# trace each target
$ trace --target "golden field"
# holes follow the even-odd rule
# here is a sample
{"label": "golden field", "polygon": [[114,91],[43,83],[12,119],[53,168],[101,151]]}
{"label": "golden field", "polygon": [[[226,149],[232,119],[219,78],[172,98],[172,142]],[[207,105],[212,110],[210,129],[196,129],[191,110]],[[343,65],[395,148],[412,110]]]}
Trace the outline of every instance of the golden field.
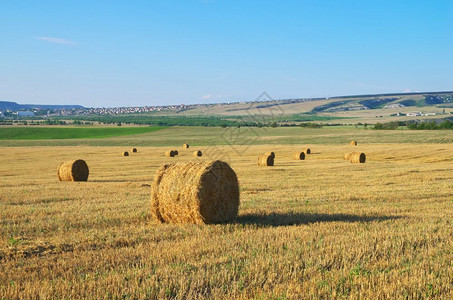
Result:
{"label": "golden field", "polygon": [[[347,143],[329,143],[305,144],[300,142],[270,145],[278,136],[261,136],[259,144],[200,146],[187,135],[172,136],[167,130],[167,141],[178,140],[172,147],[137,146],[140,136],[131,137],[131,146],[37,146],[1,147],[0,166],[0,299],[36,298],[49,299],[87,298],[94,299],[228,299],[393,298],[453,298],[453,143],[420,143],[432,136],[430,132],[400,132],[414,137],[413,142],[379,142],[380,132],[366,131],[367,140],[375,139],[374,143],[362,143],[359,137],[355,148]],[[240,214],[233,223],[214,225],[177,225],[153,223],[150,213],[150,192],[154,174],[162,163],[220,159],[227,161],[238,175],[241,194]],[[62,161],[83,158],[90,168],[89,182],[59,182],[55,172]],[[342,159],[345,152],[361,151],[367,154],[366,164],[352,164]],[[275,151],[275,167],[259,167],[256,162],[258,155]],[[307,147],[313,152],[303,161],[292,161],[292,153]],[[173,158],[164,157],[165,150],[178,149],[179,155]],[[120,153],[136,146],[139,151],[123,158]],[[347,141],[359,131],[340,131]],[[188,136],[189,149],[184,149],[179,141]],[[311,141],[328,131],[312,131]],[[203,157],[197,158],[191,154],[196,150],[203,150]],[[292,132],[288,129],[284,140],[289,140]],[[451,139],[451,133],[444,132],[447,141]],[[119,138],[123,144],[127,138]]]}

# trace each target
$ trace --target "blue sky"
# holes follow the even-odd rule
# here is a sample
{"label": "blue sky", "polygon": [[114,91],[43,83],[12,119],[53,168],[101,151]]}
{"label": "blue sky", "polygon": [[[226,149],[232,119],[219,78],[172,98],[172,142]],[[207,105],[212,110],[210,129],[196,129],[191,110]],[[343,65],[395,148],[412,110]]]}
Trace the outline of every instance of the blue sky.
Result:
{"label": "blue sky", "polygon": [[25,103],[58,104],[79,104],[89,107],[160,105],[253,100],[264,91],[274,98],[324,97],[342,95],[395,92],[453,90],[453,1],[313,1],[229,1],[225,0],[147,1],[23,1],[3,0],[0,4],[0,99]]}

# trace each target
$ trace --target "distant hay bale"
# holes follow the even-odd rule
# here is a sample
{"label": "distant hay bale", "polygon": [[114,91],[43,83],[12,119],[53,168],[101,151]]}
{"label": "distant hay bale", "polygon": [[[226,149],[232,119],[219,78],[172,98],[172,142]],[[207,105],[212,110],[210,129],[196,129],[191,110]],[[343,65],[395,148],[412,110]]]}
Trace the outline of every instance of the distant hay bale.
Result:
{"label": "distant hay bale", "polygon": [[80,160],[69,161],[61,163],[57,171],[57,175],[60,181],[87,181],[88,176],[89,172],[88,166],[84,160],[78,159]]}
{"label": "distant hay bale", "polygon": [[131,152],[136,153],[137,153],[137,149],[135,148],[133,148],[132,147]]}
{"label": "distant hay bale", "polygon": [[171,151],[166,151],[165,154],[166,157],[174,157],[176,155],[174,150],[169,150]]}
{"label": "distant hay bale", "polygon": [[270,155],[262,155],[258,157],[258,165],[261,166],[273,166],[274,164],[274,157]]}
{"label": "distant hay bale", "polygon": [[351,152],[349,156],[349,161],[352,163],[365,163],[366,159],[366,155],[364,153],[360,152]]}
{"label": "distant hay bale", "polygon": [[122,153],[122,156],[129,156],[129,152],[125,151]]}
{"label": "distant hay bale", "polygon": [[183,148],[187,148],[185,149],[189,148],[189,144],[183,144]]}
{"label": "distant hay bale", "polygon": [[304,160],[305,158],[305,153],[303,152],[294,152],[293,155],[293,160]]}
{"label": "distant hay bale", "polygon": [[161,222],[172,223],[184,223],[205,224],[220,223],[229,221],[233,219],[237,216],[239,205],[239,186],[236,174],[232,168],[225,162],[217,160],[203,163],[195,162],[171,164],[163,165],[157,172],[155,176],[151,194],[151,213],[154,219]]}
{"label": "distant hay bale", "polygon": [[304,149],[303,151],[306,155],[311,153],[311,150],[308,148]]}
{"label": "distant hay bale", "polygon": [[197,157],[201,157],[202,156],[202,152],[200,150],[196,150],[198,151],[193,152],[193,155]]}
{"label": "distant hay bale", "polygon": [[275,153],[273,152],[268,152],[264,154],[270,156],[272,156],[275,160]]}
{"label": "distant hay bale", "polygon": [[355,146],[357,146],[357,141],[352,141],[351,140],[350,145]]}

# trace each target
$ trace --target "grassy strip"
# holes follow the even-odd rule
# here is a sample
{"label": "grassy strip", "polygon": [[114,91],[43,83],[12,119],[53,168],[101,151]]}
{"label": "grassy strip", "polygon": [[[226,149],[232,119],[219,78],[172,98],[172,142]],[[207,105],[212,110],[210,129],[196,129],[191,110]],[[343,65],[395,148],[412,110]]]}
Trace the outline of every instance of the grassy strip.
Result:
{"label": "grassy strip", "polygon": [[160,130],[167,127],[88,127],[84,128],[64,127],[11,127],[9,128],[2,128],[0,131],[0,140],[35,140],[58,139],[83,139],[104,138],[128,135],[148,133]]}

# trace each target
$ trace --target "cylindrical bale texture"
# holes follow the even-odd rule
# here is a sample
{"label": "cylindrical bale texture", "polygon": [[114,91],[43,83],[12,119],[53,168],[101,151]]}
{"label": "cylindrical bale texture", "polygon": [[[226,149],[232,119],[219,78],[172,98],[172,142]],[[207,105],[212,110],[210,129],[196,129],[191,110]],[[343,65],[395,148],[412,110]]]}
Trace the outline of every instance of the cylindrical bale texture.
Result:
{"label": "cylindrical bale texture", "polygon": [[122,153],[122,156],[129,156],[129,152],[125,151]]}
{"label": "cylindrical bale texture", "polygon": [[266,152],[265,155],[272,156],[275,160],[275,153],[271,151],[272,152]]}
{"label": "cylindrical bale texture", "polygon": [[175,155],[175,154],[174,150],[169,150],[171,151],[166,151],[165,154],[166,157],[174,157]]}
{"label": "cylindrical bale texture", "polygon": [[201,157],[202,156],[202,152],[200,150],[196,150],[198,151],[193,152],[193,155],[197,157]]}
{"label": "cylindrical bale texture", "polygon": [[61,163],[57,171],[57,175],[60,181],[87,181],[89,174],[89,170],[87,165],[84,160],[78,159],[80,160],[69,161]]}
{"label": "cylindrical bale texture", "polygon": [[366,159],[366,157],[365,153],[359,152],[352,152],[349,157],[349,161],[352,163],[365,163]]}
{"label": "cylindrical bale texture", "polygon": [[305,158],[305,153],[303,152],[294,152],[293,155],[293,160],[304,160]]}
{"label": "cylindrical bale texture", "polygon": [[132,151],[130,152],[137,153],[138,150],[136,148],[132,148],[131,150]]}
{"label": "cylindrical bale texture", "polygon": [[307,148],[302,151],[306,154],[310,154],[311,153],[311,149]]}
{"label": "cylindrical bale texture", "polygon": [[270,155],[260,155],[258,158],[258,165],[261,166],[273,166],[274,164],[274,157]]}
{"label": "cylindrical bale texture", "polygon": [[162,166],[157,172],[155,176],[151,194],[151,211],[154,218],[160,222],[175,223],[185,223],[206,224],[227,222],[233,219],[237,216],[239,205],[239,186],[236,174],[229,165],[225,162],[217,160],[208,162],[198,163],[193,162],[187,163],[167,164]]}
{"label": "cylindrical bale texture", "polygon": [[189,144],[183,144],[183,148],[189,148]]}
{"label": "cylindrical bale texture", "polygon": [[350,145],[355,146],[357,146],[357,141],[352,141],[351,140]]}

